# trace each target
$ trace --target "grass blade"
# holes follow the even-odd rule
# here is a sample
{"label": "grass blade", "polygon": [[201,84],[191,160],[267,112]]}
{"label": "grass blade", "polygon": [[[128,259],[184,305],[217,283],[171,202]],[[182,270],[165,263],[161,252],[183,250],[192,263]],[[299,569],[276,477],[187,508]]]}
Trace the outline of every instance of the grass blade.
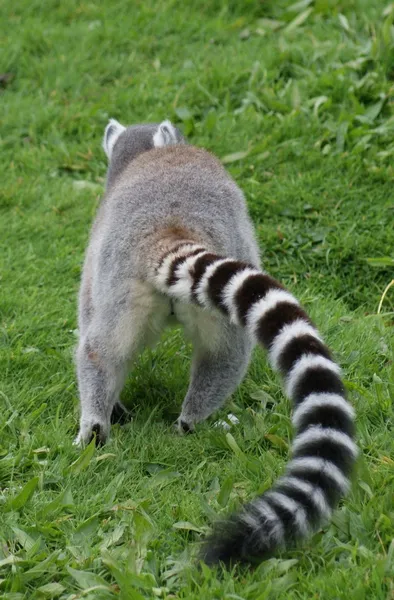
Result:
{"label": "grass blade", "polygon": [[9,501],[6,505],[5,510],[18,510],[24,507],[30,499],[34,493],[38,485],[39,481],[39,477],[34,477],[25,485],[19,494]]}
{"label": "grass blade", "polygon": [[73,462],[69,466],[66,470],[67,474],[68,473],[76,474],[81,472],[86,469],[89,465],[92,458],[95,452],[95,436],[89,444],[83,451],[81,455]]}

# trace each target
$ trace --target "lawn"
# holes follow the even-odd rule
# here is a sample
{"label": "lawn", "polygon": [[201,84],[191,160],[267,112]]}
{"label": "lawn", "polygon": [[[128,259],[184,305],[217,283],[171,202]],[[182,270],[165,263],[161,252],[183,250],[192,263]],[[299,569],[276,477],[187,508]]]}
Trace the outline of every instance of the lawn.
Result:
{"label": "lawn", "polygon": [[[142,1],[4,0],[1,4],[0,111],[0,315],[0,597],[9,600],[49,598],[134,600],[158,598],[260,600],[331,599],[394,599],[394,286],[381,298],[394,273],[394,4],[384,0],[265,0]],[[196,561],[198,541],[218,515],[227,514],[269,486],[285,466],[291,437],[290,408],[261,351],[256,351],[246,379],[220,416],[233,412],[241,421],[228,432],[203,423],[192,437],[179,438],[172,429],[187,386],[190,351],[179,330],[169,331],[156,349],[142,354],[121,397],[135,415],[131,425],[114,427],[109,443],[99,450],[89,445],[82,454],[72,444],[77,428],[78,402],[73,357],[77,337],[76,298],[88,232],[103,190],[106,164],[100,141],[109,116],[126,123],[172,119],[195,144],[208,148],[221,158],[245,192],[260,242],[265,267],[299,296],[323,332],[343,368],[351,402],[356,406],[361,455],[351,494],[336,512],[333,522],[306,545],[279,555],[256,568],[210,569]]]}

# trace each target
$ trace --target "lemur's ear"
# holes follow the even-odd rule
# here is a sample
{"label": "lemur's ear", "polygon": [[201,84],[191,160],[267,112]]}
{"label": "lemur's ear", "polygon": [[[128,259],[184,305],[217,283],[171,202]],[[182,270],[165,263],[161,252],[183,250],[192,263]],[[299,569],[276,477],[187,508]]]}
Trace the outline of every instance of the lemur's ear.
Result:
{"label": "lemur's ear", "polygon": [[158,148],[179,143],[177,133],[175,128],[169,120],[165,120],[159,125],[158,129],[154,135],[153,138],[154,147]]}
{"label": "lemur's ear", "polygon": [[105,129],[103,140],[103,147],[106,154],[109,160],[111,157],[112,151],[115,144],[120,135],[127,129],[114,119],[111,119]]}

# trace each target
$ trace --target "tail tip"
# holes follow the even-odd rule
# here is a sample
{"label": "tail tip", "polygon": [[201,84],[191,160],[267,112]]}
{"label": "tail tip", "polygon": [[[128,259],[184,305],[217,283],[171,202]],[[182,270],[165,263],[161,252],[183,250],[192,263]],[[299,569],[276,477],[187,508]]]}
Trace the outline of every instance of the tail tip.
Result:
{"label": "tail tip", "polygon": [[228,566],[234,562],[240,562],[242,559],[242,549],[244,545],[245,532],[241,525],[240,521],[234,517],[230,517],[227,521],[219,521],[214,525],[213,530],[207,537],[202,546],[200,554],[201,559],[209,566],[214,566],[222,563]]}
{"label": "tail tip", "polygon": [[265,554],[259,542],[259,533],[251,528],[237,513],[226,520],[215,523],[213,530],[203,543],[200,554],[200,558],[209,566],[214,566],[220,563],[230,567],[236,563],[252,563],[256,561],[260,561],[265,558]]}

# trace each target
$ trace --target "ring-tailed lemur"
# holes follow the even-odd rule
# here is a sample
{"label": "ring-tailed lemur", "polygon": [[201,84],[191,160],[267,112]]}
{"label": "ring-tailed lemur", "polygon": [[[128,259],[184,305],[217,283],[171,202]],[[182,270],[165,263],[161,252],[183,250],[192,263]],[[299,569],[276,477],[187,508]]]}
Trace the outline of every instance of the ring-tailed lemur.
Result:
{"label": "ring-tailed lemur", "polygon": [[106,193],[94,224],[85,261],[80,296],[79,324],[80,332],[77,362],[81,407],[80,429],[76,443],[87,443],[96,432],[96,439],[103,443],[109,434],[111,418],[123,413],[119,395],[130,363],[143,346],[157,337],[173,312],[192,339],[194,348],[190,383],[178,422],[180,430],[186,431],[218,409],[241,381],[249,361],[253,342],[258,342],[267,349],[271,366],[283,375],[286,391],[294,404],[293,422],[296,433],[286,473],[265,493],[245,506],[240,513],[216,525],[203,550],[206,562],[245,560],[264,556],[310,535],[326,520],[349,487],[349,478],[357,453],[354,437],[354,412],[346,400],[340,371],[311,321],[296,299],[279,283],[260,269],[258,249],[242,192],[215,157],[206,151],[187,144],[177,129],[170,123],[124,127],[112,119],[106,128],[103,143],[109,162]]}

